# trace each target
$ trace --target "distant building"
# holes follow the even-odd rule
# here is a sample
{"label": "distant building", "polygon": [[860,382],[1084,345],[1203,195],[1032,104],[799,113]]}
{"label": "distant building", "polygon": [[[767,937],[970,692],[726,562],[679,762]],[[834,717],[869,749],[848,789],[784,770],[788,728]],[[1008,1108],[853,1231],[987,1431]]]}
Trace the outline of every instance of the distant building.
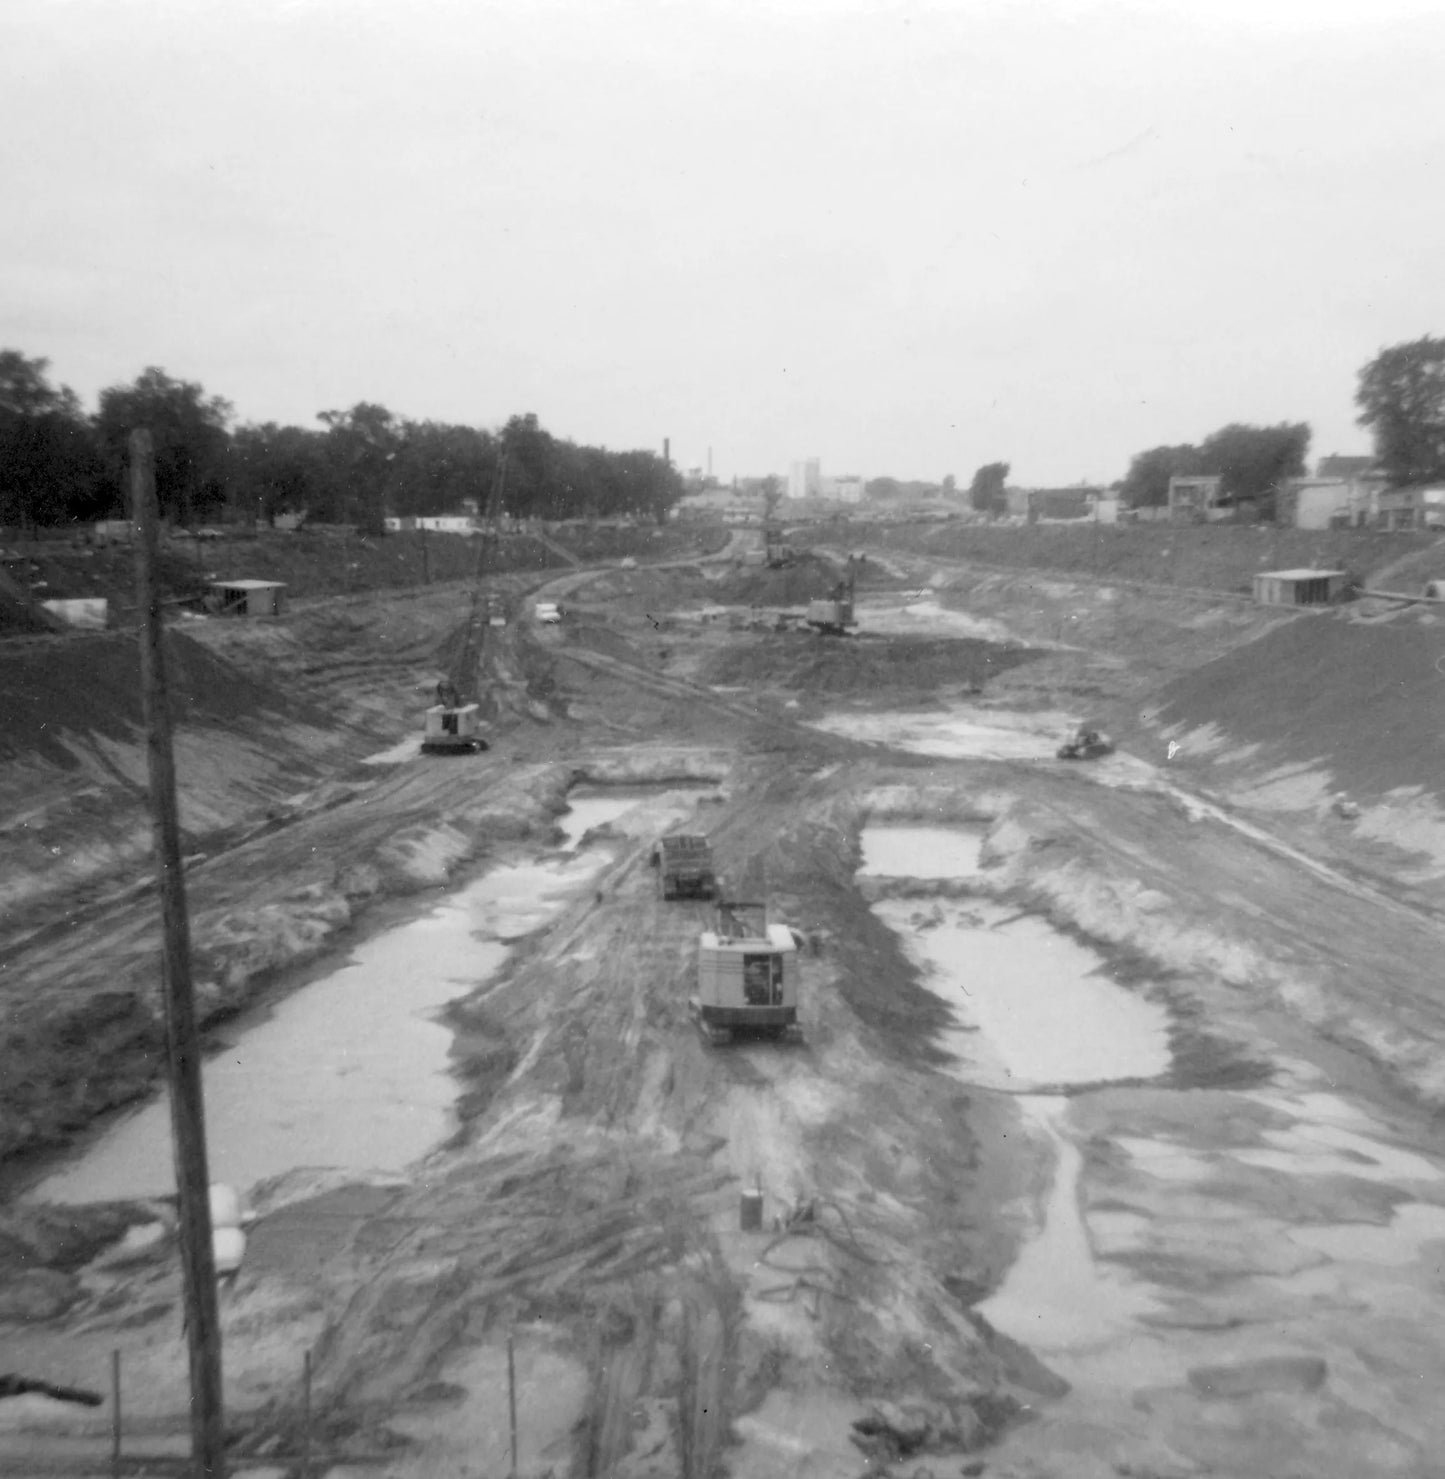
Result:
{"label": "distant building", "polygon": [[1346,527],[1364,527],[1377,521],[1378,498],[1383,486],[1383,477],[1367,473],[1356,476],[1339,476],[1289,479],[1283,489],[1287,506],[1292,505],[1292,522],[1298,528],[1318,530]]}
{"label": "distant building", "polygon": [[1380,491],[1377,497],[1377,522],[1379,527],[1387,531],[1403,531],[1445,527],[1445,486],[1415,486]]}
{"label": "distant building", "polygon": [[1075,486],[1062,488],[1029,489],[1027,515],[1033,522],[1068,522],[1091,519],[1095,516],[1095,506],[1103,496],[1104,489],[1088,486]]}
{"label": "distant building", "polygon": [[813,458],[792,463],[789,474],[788,493],[789,498],[799,500],[820,497],[822,490],[822,482],[819,458]]}
{"label": "distant building", "polygon": [[451,533],[469,535],[479,532],[477,520],[469,514],[433,516],[389,516],[383,521],[388,532],[412,532],[419,531]]}
{"label": "distant building", "polygon": [[858,504],[864,500],[866,489],[865,481],[860,475],[843,475],[821,480],[821,495],[843,503]]}
{"label": "distant building", "polygon": [[1232,505],[1225,501],[1221,489],[1222,479],[1220,475],[1197,476],[1176,476],[1170,477],[1168,491],[1168,506],[1171,521],[1190,522],[1215,522],[1231,517],[1233,513]]}
{"label": "distant building", "polygon": [[1373,456],[1333,454],[1319,459],[1315,475],[1317,479],[1342,479],[1349,480],[1362,478],[1376,471],[1376,460]]}

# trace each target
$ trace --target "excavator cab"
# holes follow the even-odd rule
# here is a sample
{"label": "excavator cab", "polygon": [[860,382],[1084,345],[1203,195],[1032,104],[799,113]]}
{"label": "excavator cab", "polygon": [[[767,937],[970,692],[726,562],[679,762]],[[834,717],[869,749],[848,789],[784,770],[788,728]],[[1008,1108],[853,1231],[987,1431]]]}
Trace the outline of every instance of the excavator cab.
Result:
{"label": "excavator cab", "polygon": [[712,1045],[726,1045],[739,1033],[801,1042],[802,1035],[798,1017],[799,960],[796,938],[785,925],[768,923],[765,904],[724,900],[718,903],[715,928],[701,934],[698,945],[696,994],[689,999],[689,1012],[706,1042]]}
{"label": "excavator cab", "polygon": [[488,744],[481,731],[480,709],[477,704],[450,705],[439,703],[426,709],[421,749],[425,753],[451,754],[472,753],[488,749]]}

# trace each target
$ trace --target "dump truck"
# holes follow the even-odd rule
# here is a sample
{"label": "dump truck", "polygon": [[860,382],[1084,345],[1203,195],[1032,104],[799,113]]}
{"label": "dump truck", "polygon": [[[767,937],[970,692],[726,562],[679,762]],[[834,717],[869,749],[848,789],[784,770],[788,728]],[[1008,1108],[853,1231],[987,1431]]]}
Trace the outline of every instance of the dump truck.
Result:
{"label": "dump truck", "polygon": [[716,927],[699,935],[695,995],[689,998],[689,1013],[706,1043],[716,1046],[727,1045],[739,1034],[796,1042],[803,1040],[798,1015],[799,958],[796,937],[787,926],[768,923],[766,906],[762,903],[734,901],[718,904]]}
{"label": "dump truck", "polygon": [[652,862],[658,868],[660,892],[664,900],[683,898],[716,898],[718,886],[710,843],[703,835],[677,833],[662,837],[654,850]]}

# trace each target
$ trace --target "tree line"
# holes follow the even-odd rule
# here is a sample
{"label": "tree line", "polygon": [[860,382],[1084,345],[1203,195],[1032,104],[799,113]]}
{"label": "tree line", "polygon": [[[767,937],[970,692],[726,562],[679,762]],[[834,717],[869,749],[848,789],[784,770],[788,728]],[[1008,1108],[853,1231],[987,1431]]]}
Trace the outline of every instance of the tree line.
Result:
{"label": "tree line", "polygon": [[152,366],[130,383],[103,389],[95,413],[86,415],[72,389],[51,383],[48,360],[0,349],[0,526],[57,526],[125,515],[129,431],[145,425],[153,433],[157,490],[162,516],[184,525],[236,518],[270,522],[279,512],[301,513],[317,521],[355,524],[366,532],[381,532],[384,517],[460,512],[465,498],[485,509],[504,453],[506,461],[500,507],[512,518],[639,517],[661,520],[683,491],[682,479],[664,458],[648,450],[613,451],[554,437],[530,414],[513,415],[500,430],[402,418],[375,402],[318,413],[319,429],[274,423],[234,425],[232,404]]}
{"label": "tree line", "polygon": [[[1384,349],[1359,371],[1355,399],[1358,423],[1373,432],[1375,462],[1391,487],[1445,481],[1445,338],[1424,337]],[[1167,504],[1170,478],[1176,476],[1220,476],[1220,493],[1235,503],[1253,503],[1263,518],[1274,517],[1279,493],[1287,479],[1305,474],[1311,431],[1307,423],[1283,423],[1267,427],[1232,422],[1196,443],[1160,445],[1135,454],[1125,477],[1111,486],[1129,508]],[[1004,512],[1008,462],[995,462],[978,468],[969,491],[970,502],[981,512]]]}

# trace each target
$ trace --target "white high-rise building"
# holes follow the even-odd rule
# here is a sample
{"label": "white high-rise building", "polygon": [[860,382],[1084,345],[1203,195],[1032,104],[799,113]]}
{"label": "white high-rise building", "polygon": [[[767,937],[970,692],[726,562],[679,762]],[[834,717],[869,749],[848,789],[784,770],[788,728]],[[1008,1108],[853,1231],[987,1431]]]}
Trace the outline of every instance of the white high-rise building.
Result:
{"label": "white high-rise building", "polygon": [[822,483],[819,458],[812,458],[791,463],[788,488],[788,497],[797,500],[819,497]]}

